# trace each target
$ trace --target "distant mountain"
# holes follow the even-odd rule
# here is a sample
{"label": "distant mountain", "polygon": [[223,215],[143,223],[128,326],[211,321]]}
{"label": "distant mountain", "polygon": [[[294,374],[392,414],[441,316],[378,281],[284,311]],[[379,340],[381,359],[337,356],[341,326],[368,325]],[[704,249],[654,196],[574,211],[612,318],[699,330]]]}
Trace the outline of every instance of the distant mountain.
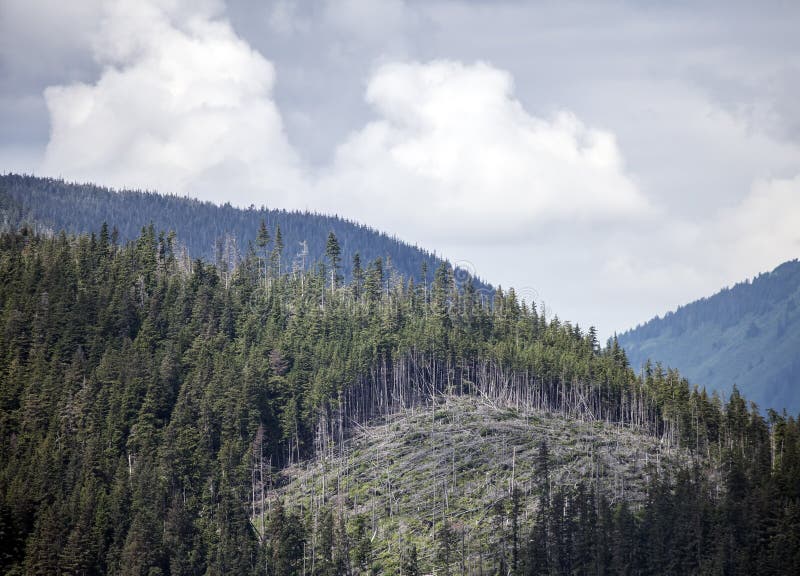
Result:
{"label": "distant mountain", "polygon": [[677,309],[661,318],[657,317],[617,337],[633,366],[641,366],[648,358],[676,368],[692,382],[727,394],[734,384],[762,408],[786,409],[795,414],[800,408],[800,262],[793,260],[779,266],[774,270]]}
{"label": "distant mountain", "polygon": [[[188,198],[141,191],[116,191],[95,185],[69,183],[62,180],[12,174],[0,175],[0,229],[13,229],[25,223],[39,230],[64,231],[71,233],[97,232],[102,222],[117,230],[121,241],[133,240],[139,236],[143,227],[152,223],[157,231],[175,231],[180,242],[186,246],[191,257],[200,258],[213,263],[219,259],[219,252],[233,246],[244,256],[250,242],[254,242],[262,219],[266,222],[269,232],[274,239],[276,228],[280,227],[284,245],[281,269],[290,271],[294,262],[300,263],[301,242],[307,242],[308,253],[304,265],[309,269],[324,259],[327,237],[332,230],[341,245],[342,271],[346,279],[350,279],[353,257],[358,251],[363,266],[379,257],[383,259],[387,272],[395,271],[407,278],[422,280],[422,268],[425,263],[429,282],[442,259],[434,254],[369,227],[337,217],[308,212],[292,212],[261,207],[241,209],[226,203],[221,206]],[[488,290],[489,286],[475,279],[479,287]]]}

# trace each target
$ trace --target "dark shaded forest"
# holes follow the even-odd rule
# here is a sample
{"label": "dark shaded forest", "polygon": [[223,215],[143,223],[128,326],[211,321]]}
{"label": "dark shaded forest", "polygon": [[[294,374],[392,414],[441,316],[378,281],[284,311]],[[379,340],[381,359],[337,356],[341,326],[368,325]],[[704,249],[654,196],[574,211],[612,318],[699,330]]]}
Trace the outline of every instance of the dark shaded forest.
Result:
{"label": "dark shaded forest", "polygon": [[[388,269],[382,259],[352,258],[350,282],[343,280],[344,252],[335,234],[327,235],[323,257],[307,271],[287,272],[273,263],[284,258],[280,247],[258,242],[259,224],[255,223],[254,244],[232,267],[188,259],[176,249],[174,236],[146,226],[137,239],[124,243],[104,226],[97,233],[41,235],[27,229],[0,235],[0,536],[0,571],[11,574],[372,574],[386,571],[373,557],[371,536],[363,515],[346,517],[333,506],[319,518],[284,505],[269,479],[274,470],[344,442],[351,427],[385,416],[400,406],[429,403],[442,394],[475,394],[573,418],[597,419],[637,429],[692,451],[696,467],[653,482],[647,504],[634,510],[606,499],[591,486],[549,488],[547,446],[540,451],[540,513],[531,527],[519,524],[514,493],[496,509],[504,546],[488,549],[479,573],[517,574],[796,573],[800,565],[800,433],[796,418],[771,411],[766,419],[736,391],[727,402],[690,386],[676,371],[649,364],[637,374],[615,340],[601,348],[593,330],[544,316],[509,290],[486,295],[443,263],[419,282]],[[398,550],[399,574],[459,573],[458,523],[438,523],[436,566],[422,565],[413,546]],[[251,519],[270,500],[266,529],[258,532]]]}
{"label": "dark shaded forest", "polygon": [[[430,275],[443,260],[434,254],[364,225],[337,217],[308,212],[296,212],[252,206],[243,210],[226,203],[221,206],[188,198],[145,191],[117,191],[89,184],[75,184],[56,179],[8,174],[0,176],[0,229],[12,230],[24,225],[42,231],[65,231],[78,234],[96,231],[99,222],[111,222],[120,242],[137,239],[142,227],[152,223],[157,230],[173,230],[177,235],[176,252],[184,249],[193,257],[217,264],[224,262],[231,266],[246,253],[250,244],[255,243],[261,220],[265,221],[270,237],[270,245],[282,244],[281,259],[276,264],[282,272],[307,268],[324,258],[328,233],[334,232],[340,244],[342,262],[341,273],[346,280],[351,278],[353,257],[357,251],[365,263],[381,257],[387,270],[394,269],[405,277],[423,281],[423,262]],[[476,278],[476,286],[490,289]]]}

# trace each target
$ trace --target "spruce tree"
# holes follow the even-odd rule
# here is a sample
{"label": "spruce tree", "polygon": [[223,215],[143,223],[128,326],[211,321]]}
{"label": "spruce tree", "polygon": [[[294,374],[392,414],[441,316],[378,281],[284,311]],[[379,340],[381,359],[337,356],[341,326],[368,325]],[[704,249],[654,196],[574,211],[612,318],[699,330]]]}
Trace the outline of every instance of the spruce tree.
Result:
{"label": "spruce tree", "polygon": [[341,259],[341,249],[338,241],[334,233],[330,232],[327,239],[326,248],[326,255],[330,263],[331,269],[331,289],[334,290],[338,285],[340,279],[339,270]]}
{"label": "spruce tree", "polygon": [[266,279],[267,273],[268,248],[271,238],[264,219],[262,218],[260,222],[259,229],[256,239],[256,245],[261,249],[262,253],[261,260],[262,260],[263,278]]}

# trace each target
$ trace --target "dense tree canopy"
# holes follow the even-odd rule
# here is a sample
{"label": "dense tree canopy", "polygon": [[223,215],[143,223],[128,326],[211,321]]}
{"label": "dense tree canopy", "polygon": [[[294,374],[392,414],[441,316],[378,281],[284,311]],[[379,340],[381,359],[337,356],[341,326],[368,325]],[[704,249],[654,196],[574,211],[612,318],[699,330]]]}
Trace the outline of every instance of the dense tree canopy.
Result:
{"label": "dense tree canopy", "polygon": [[[174,230],[177,235],[176,252],[185,249],[194,257],[218,264],[224,255],[230,261],[244,256],[250,243],[254,243],[261,257],[266,249],[268,262],[281,273],[322,261],[327,254],[329,233],[334,232],[339,244],[342,276],[351,279],[353,257],[357,251],[367,262],[380,257],[401,275],[421,280],[419,274],[423,267],[433,269],[443,261],[434,254],[363,225],[342,218],[309,212],[297,212],[253,206],[243,209],[227,204],[221,206],[188,198],[143,191],[117,191],[89,184],[74,184],[55,179],[0,173],[0,230],[9,230],[23,225],[43,231],[65,230],[69,233],[91,233],[103,221],[110,222],[120,242],[135,240],[143,226],[153,223],[156,229]],[[491,288],[476,280],[477,285],[485,289]]]}
{"label": "dense tree canopy", "polygon": [[[0,569],[11,573],[238,574],[288,574],[312,571],[306,560],[314,549],[314,573],[367,573],[373,569],[370,538],[360,517],[344,517],[336,509],[312,521],[282,506],[269,487],[270,471],[342,443],[351,422],[364,422],[439,394],[479,394],[570,417],[595,418],[639,428],[704,456],[702,473],[651,486],[652,499],[637,512],[593,496],[592,486],[574,493],[565,488],[547,495],[531,536],[517,526],[497,563],[518,572],[581,573],[589,564],[610,572],[649,573],[672,561],[670,570],[776,573],[797,566],[800,504],[800,438],[796,419],[773,412],[766,420],[736,392],[727,404],[693,388],[676,372],[651,365],[637,375],[616,343],[599,350],[594,332],[538,313],[535,307],[500,289],[489,298],[470,283],[456,284],[452,268],[440,263],[431,283],[405,278],[376,257],[345,283],[337,282],[336,234],[330,235],[328,260],[308,271],[283,272],[266,265],[267,235],[229,267],[189,260],[176,251],[174,236],[146,227],[136,239],[121,245],[104,225],[97,234],[40,236],[27,229],[0,235]],[[425,572],[412,546],[397,551],[408,573]],[[442,548],[438,563],[455,567],[455,549]],[[688,526],[671,539],[662,535],[675,522]],[[458,536],[450,525],[441,527],[443,544]],[[276,226],[269,256],[281,257]],[[497,514],[515,514],[511,500]]]}

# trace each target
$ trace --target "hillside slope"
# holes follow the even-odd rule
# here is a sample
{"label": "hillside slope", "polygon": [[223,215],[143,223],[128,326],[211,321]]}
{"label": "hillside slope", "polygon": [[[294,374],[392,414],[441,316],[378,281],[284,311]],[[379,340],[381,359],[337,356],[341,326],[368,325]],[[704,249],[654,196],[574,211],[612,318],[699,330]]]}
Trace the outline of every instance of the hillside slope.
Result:
{"label": "hillside slope", "polygon": [[[265,220],[274,244],[275,228],[280,227],[283,238],[282,270],[292,270],[292,266],[304,264],[308,270],[317,262],[323,261],[329,232],[334,232],[341,246],[342,272],[347,279],[351,277],[353,256],[358,252],[364,264],[380,257],[402,276],[420,281],[423,264],[427,267],[429,279],[442,260],[436,255],[366,226],[328,215],[263,208],[240,209],[227,204],[221,206],[188,198],[141,191],[117,191],[89,184],[74,184],[55,179],[8,174],[0,176],[0,228],[11,229],[24,223],[35,224],[38,229],[84,233],[96,231],[99,223],[106,222],[110,228],[116,228],[122,242],[137,238],[144,226],[152,223],[157,230],[175,231],[180,242],[185,245],[191,257],[213,262],[219,261],[219,252],[234,243],[240,257],[246,252],[249,242],[255,242],[261,220]],[[300,257],[302,241],[307,243],[308,254],[304,259]],[[476,278],[479,287],[490,288]]]}
{"label": "hillside slope", "polygon": [[661,318],[657,317],[618,337],[619,343],[626,351],[633,366],[639,368],[648,358],[678,369],[694,383],[727,395],[735,385],[762,408],[786,409],[793,414],[800,409],[800,262],[793,260],[780,265],[774,270],[677,309]]}
{"label": "hillside slope", "polygon": [[[459,288],[451,268],[439,266],[429,286],[387,281],[380,262],[368,263],[363,277],[344,285],[321,271],[276,275],[266,272],[258,255],[247,256],[233,272],[177,258],[170,239],[149,228],[134,243],[115,244],[104,229],[92,235],[37,235],[25,228],[0,238],[0,574],[337,575],[452,573],[461,560],[458,573],[573,574],[636,573],[800,574],[800,430],[795,419],[772,414],[767,420],[736,393],[724,404],[691,387],[676,371],[635,373],[617,344],[601,350],[593,332],[545,318],[510,292],[496,291],[490,303],[469,283]],[[673,474],[650,475],[648,464],[662,462],[666,448],[712,464]],[[407,541],[401,550],[384,537],[396,516],[404,518]],[[314,470],[333,469],[317,492]],[[542,438],[551,445],[552,458],[539,456]],[[435,563],[426,545],[435,537]],[[291,482],[276,485],[274,471]]]}
{"label": "hillside slope", "polygon": [[[529,531],[539,510],[541,496],[558,488],[575,490],[580,484],[589,491],[600,490],[611,503],[626,502],[636,507],[644,504],[649,482],[655,477],[670,478],[677,470],[691,466],[690,451],[672,446],[644,430],[600,421],[588,421],[492,403],[484,398],[444,396],[426,407],[404,411],[360,429],[344,446],[302,464],[289,467],[279,475],[277,495],[283,497],[289,510],[299,510],[314,517],[330,503],[343,515],[354,518],[362,517],[368,525],[376,565],[389,574],[398,571],[399,550],[412,545],[418,549],[420,566],[436,567],[437,537],[446,521],[459,536],[450,567],[457,574],[459,564],[470,574],[489,569],[494,550],[502,548],[511,539],[509,517],[512,494],[517,490],[518,528]],[[258,514],[253,521],[257,528],[267,524]]]}

